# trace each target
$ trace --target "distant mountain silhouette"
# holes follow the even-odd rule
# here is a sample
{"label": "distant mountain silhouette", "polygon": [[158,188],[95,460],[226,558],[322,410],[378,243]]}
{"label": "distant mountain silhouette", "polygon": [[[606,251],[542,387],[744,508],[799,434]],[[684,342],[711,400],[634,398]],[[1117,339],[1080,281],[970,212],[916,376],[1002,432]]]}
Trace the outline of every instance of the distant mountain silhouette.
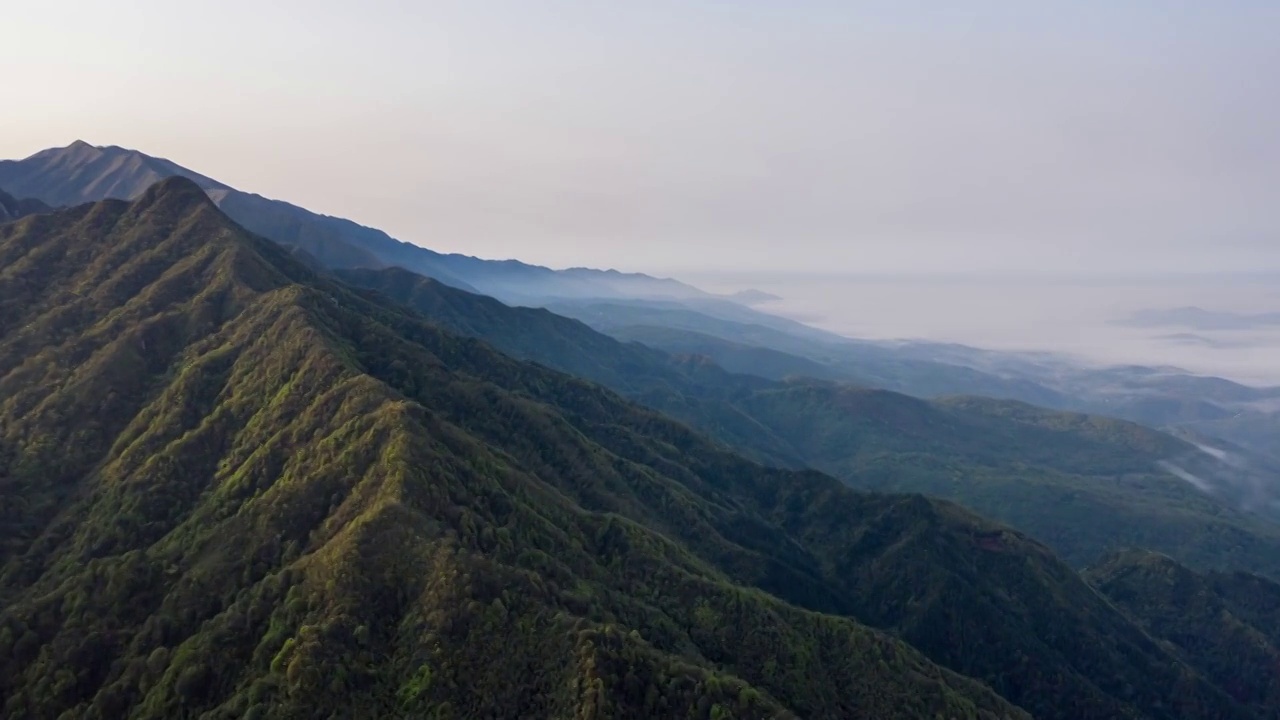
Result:
{"label": "distant mountain silhouette", "polygon": [[1273,312],[1253,314],[1224,311],[1213,311],[1193,306],[1173,308],[1141,310],[1120,321],[1119,324],[1137,327],[1183,327],[1199,330],[1237,330],[1280,325],[1280,313]]}
{"label": "distant mountain silhouette", "polygon": [[400,266],[459,288],[491,295],[513,303],[534,304],[553,298],[682,298],[713,297],[681,282],[641,274],[580,268],[557,270],[512,260],[496,261],[456,254],[444,254],[392,238],[384,232],[347,220],[318,214],[291,204],[241,191],[164,159],[116,146],[98,147],[79,140],[66,147],[45,150],[23,160],[0,161],[0,186],[20,197],[34,197],[56,207],[110,199],[134,200],[157,181],[174,176],[190,179],[203,189],[222,211],[247,229],[302,252],[328,268],[375,268]]}
{"label": "distant mountain silhouette", "polygon": [[746,289],[726,296],[729,300],[749,305],[762,304],[782,300],[781,296],[755,289]]}
{"label": "distant mountain silhouette", "polygon": [[44,203],[38,200],[30,199],[18,199],[0,189],[0,222],[6,222],[20,218],[27,215],[45,212],[51,209]]}
{"label": "distant mountain silhouette", "polygon": [[71,206],[109,198],[130,199],[140,196],[148,187],[165,178],[173,176],[188,177],[206,190],[230,188],[168,161],[118,147],[95,147],[83,141],[77,141],[66,147],[44,150],[22,161],[0,161],[0,186],[18,195],[37,198],[51,206]]}

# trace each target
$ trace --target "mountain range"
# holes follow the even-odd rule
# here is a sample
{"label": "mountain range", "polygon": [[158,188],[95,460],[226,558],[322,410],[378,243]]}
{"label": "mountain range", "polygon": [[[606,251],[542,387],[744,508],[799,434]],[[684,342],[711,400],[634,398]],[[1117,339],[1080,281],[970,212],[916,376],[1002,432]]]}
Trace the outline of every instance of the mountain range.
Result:
{"label": "mountain range", "polygon": [[456,254],[444,254],[394,239],[382,232],[347,220],[318,214],[290,204],[241,191],[164,159],[116,146],[97,147],[79,140],[66,147],[47,149],[22,160],[0,160],[0,188],[21,197],[34,198],[54,207],[108,199],[135,199],[159,179],[181,176],[198,184],[223,211],[247,229],[304,252],[327,267],[375,267],[400,266],[460,288],[486,293],[514,302],[530,302],[559,297],[712,297],[695,288],[675,281],[641,274],[576,268],[558,271],[513,260],[493,261]]}
{"label": "mountain range", "polygon": [[[21,161],[0,161],[0,187],[34,199],[26,207],[136,195],[160,177],[185,177],[198,184],[223,211],[247,228],[288,247],[314,268],[342,272],[403,267],[454,288],[544,306],[622,340],[635,340],[673,355],[706,357],[725,370],[781,381],[804,379],[890,390],[925,398],[979,396],[1015,400],[1054,409],[1114,416],[1169,430],[1187,441],[1173,457],[1146,457],[1188,488],[1211,495],[1209,505],[1270,517],[1280,517],[1280,414],[1280,388],[1252,388],[1218,378],[1199,377],[1168,368],[1125,367],[1090,368],[1045,354],[996,353],[957,345],[855,341],[765,313],[745,305],[764,296],[749,292],[736,298],[714,296],[681,284],[640,275],[581,269],[554,271],[513,261],[498,262],[438,253],[394,240],[378,231],[240,191],[166,160],[115,147],[94,147],[80,141],[67,147],[47,150]],[[897,473],[889,484],[877,473],[856,473],[867,462],[866,452],[819,452],[794,446],[795,409],[779,412],[776,404],[797,395],[796,384],[786,393],[750,388],[776,405],[761,411],[744,408],[742,388],[729,398],[707,396],[704,385],[716,372],[703,371],[694,390],[648,400],[632,392],[629,396],[689,421],[755,459],[794,466],[818,466],[866,488],[926,491],[953,499],[1022,527],[1029,522],[1012,493],[940,481],[951,471],[938,467],[919,475]],[[551,366],[586,376],[625,392],[636,383],[625,364],[605,371],[612,351],[595,338],[574,340],[598,351],[592,360],[572,360],[565,349],[541,348],[553,356]],[[1115,544],[1109,538],[1082,550],[1059,542],[1057,529],[1041,529],[1040,535],[1078,563]],[[521,347],[499,346],[535,360],[544,338],[531,338]],[[1122,503],[1141,512],[1154,511],[1146,496]],[[1195,563],[1172,546],[1158,543],[1156,549]],[[839,438],[838,424],[823,426],[821,435]],[[811,381],[804,393],[834,396],[834,390],[815,390]],[[1018,471],[999,472],[1021,487]],[[1114,501],[1087,501],[1081,511]],[[548,294],[532,297],[518,287]],[[1212,464],[1192,450],[1217,458]],[[1026,500],[1033,509],[1039,497]]]}
{"label": "mountain range", "polygon": [[[675,353],[703,355],[728,368],[777,378],[805,376],[894,390],[923,397],[979,395],[1020,401],[1055,409],[1106,415],[1239,446],[1274,463],[1280,458],[1280,388],[1248,386],[1222,378],[1201,376],[1177,368],[1138,366],[1095,366],[1045,353],[994,352],[959,345],[924,342],[876,342],[798,333],[774,324],[736,321],[684,308],[659,307],[652,303],[605,301],[559,301],[548,305],[557,312],[583,320],[598,330],[624,340],[634,340]],[[1266,503],[1280,502],[1280,494],[1273,493]]]}
{"label": "mountain range", "polygon": [[[1205,378],[1173,368],[1142,367],[1098,368],[1044,354],[990,352],[951,343],[854,341],[749,307],[770,298],[754,290],[721,297],[676,281],[639,274],[581,268],[553,270],[512,260],[496,261],[431,251],[416,244],[398,241],[378,230],[238,190],[164,159],[113,146],[97,147],[78,141],[67,147],[48,149],[23,160],[0,161],[0,188],[15,196],[55,206],[113,198],[132,199],[161,177],[183,176],[199,184],[223,211],[247,229],[289,247],[321,267],[335,269],[402,267],[460,289],[493,296],[510,304],[544,306],[623,339],[636,339],[668,352],[703,354],[725,367],[773,377],[800,375],[883,388],[917,396],[980,395],[1022,401],[1055,409],[1102,414],[1222,441],[1280,461],[1280,388],[1253,388],[1218,378]],[[1280,493],[1264,501],[1280,508]]]}
{"label": "mountain range", "polygon": [[1251,718],[1257,713],[1195,671],[1188,671],[1046,549],[1023,535],[920,496],[860,495],[813,471],[771,470],[728,454],[684,427],[587,382],[505,357],[485,344],[440,330],[409,309],[352,291],[233,224],[189,181],[174,178],[152,187],[133,203],[107,201],[0,225],[0,411],[5,542],[0,562],[1,693],[7,715],[26,717],[347,717],[397,714],[756,717],[847,716]]}
{"label": "mountain range", "polygon": [[[1192,433],[1175,436],[1126,421],[977,396],[930,399],[856,385],[823,367],[918,374],[913,382],[1031,382],[993,369],[1044,365],[955,346],[893,347],[845,340],[725,299],[640,276],[458,261],[442,279],[384,259],[362,262],[349,223],[241,193],[137,152],[77,145],[0,166],[0,188],[45,203],[0,226],[0,698],[5,717],[507,717],[1274,718],[1274,686],[1256,663],[1272,658],[1280,532],[1267,507],[1268,457]],[[636,313],[752,333],[722,342],[742,356],[808,360],[811,372],[748,372],[760,366],[722,367],[707,353],[620,340],[596,329],[690,333],[705,330],[630,322]],[[474,291],[512,271],[508,287],[571,287],[542,304],[584,315],[585,323],[541,308],[515,307]],[[1238,392],[1229,385],[1173,378],[1219,400]],[[1150,375],[1115,369],[1111,383]]]}

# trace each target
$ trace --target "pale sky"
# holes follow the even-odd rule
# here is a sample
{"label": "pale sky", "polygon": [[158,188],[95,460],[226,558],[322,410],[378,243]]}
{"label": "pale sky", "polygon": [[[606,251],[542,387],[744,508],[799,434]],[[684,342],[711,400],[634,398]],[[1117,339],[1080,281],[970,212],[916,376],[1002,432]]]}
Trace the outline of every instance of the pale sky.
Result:
{"label": "pale sky", "polygon": [[870,2],[728,0],[391,2],[222,0],[218,2],[43,0],[8,4],[0,12],[0,157],[15,158],[77,139],[143,149],[240,188],[367,224],[433,249],[561,266],[584,265],[646,271],[761,270],[844,272],[1280,270],[1280,2],[1233,0]]}

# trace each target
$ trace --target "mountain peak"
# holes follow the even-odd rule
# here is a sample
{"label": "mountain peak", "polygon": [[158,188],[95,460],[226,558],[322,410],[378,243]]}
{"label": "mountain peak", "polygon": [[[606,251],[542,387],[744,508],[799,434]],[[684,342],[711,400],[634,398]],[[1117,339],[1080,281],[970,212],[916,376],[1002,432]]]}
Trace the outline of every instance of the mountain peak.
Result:
{"label": "mountain peak", "polygon": [[77,139],[66,147],[62,148],[53,148],[44,152],[51,155],[85,157],[94,157],[102,154],[102,148],[91,144],[85,141]]}
{"label": "mountain peak", "polygon": [[64,147],[49,148],[35,153],[27,158],[27,162],[33,162],[54,163],[68,165],[75,165],[91,161],[102,154],[101,149],[85,141],[78,139]]}
{"label": "mountain peak", "polygon": [[0,185],[16,196],[35,198],[53,206],[69,206],[106,199],[132,200],[141,197],[153,184],[173,176],[183,176],[208,189],[221,189],[225,186],[164,159],[153,157],[139,151],[115,146],[94,146],[82,140],[77,140],[66,147],[48,149],[22,161],[0,161]]}

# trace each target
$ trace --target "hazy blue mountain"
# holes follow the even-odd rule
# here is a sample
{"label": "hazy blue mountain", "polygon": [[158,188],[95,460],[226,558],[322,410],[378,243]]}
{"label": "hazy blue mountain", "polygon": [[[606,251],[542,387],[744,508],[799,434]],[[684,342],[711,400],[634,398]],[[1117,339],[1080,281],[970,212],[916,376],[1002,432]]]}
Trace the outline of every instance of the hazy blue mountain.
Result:
{"label": "hazy blue mountain", "polygon": [[[616,337],[639,342],[675,353],[704,355],[733,370],[777,379],[799,376],[842,381],[864,386],[882,388],[922,397],[973,394],[1020,400],[1046,406],[1063,407],[1066,401],[1058,393],[1029,379],[1002,376],[961,365],[914,357],[873,343],[844,340],[838,343],[819,343],[792,337],[763,346],[750,342],[765,335],[777,339],[777,331],[751,327],[734,326],[719,320],[701,325],[716,335],[680,328],[656,326],[619,326],[606,331]],[[739,337],[738,341],[727,339],[723,336]],[[791,348],[792,352],[782,351],[779,347]]]}
{"label": "hazy blue mountain", "polygon": [[736,303],[714,298],[699,302],[687,300],[680,302],[594,298],[573,300],[561,299],[548,302],[546,306],[557,313],[577,318],[602,331],[610,333],[619,328],[634,326],[652,326],[699,332],[735,342],[762,346],[803,355],[817,354],[822,360],[822,353],[831,351],[830,345],[840,345],[852,342],[849,338],[808,326],[793,320],[768,314]]}
{"label": "hazy blue mountain", "polygon": [[317,214],[291,204],[240,191],[165,159],[114,146],[98,147],[79,141],[67,147],[44,150],[24,160],[0,161],[0,186],[19,196],[37,198],[50,205],[63,206],[105,199],[134,199],[161,178],[182,176],[198,184],[224,212],[248,229],[287,246],[299,248],[327,267],[378,267],[401,266],[457,287],[527,304],[558,297],[647,298],[715,298],[691,286],[676,281],[641,274],[583,268],[556,270],[512,260],[494,261],[457,254],[444,254],[391,238],[386,233],[343,219]]}
{"label": "hazy blue mountain", "polygon": [[20,161],[0,161],[0,186],[20,195],[37,198],[52,206],[71,206],[108,198],[128,199],[140,196],[147,188],[166,177],[180,176],[189,178],[206,190],[229,188],[217,181],[181,167],[169,161],[118,147],[95,147],[83,141],[77,141],[66,147],[46,149]]}
{"label": "hazy blue mountain", "polygon": [[[1100,414],[1134,421],[1153,427],[1191,431],[1237,445],[1254,454],[1280,459],[1280,388],[1250,386],[1217,377],[1195,375],[1179,368],[1143,366],[1092,366],[1050,354],[998,352],[949,343],[860,341],[791,331],[784,324],[743,323],[709,315],[692,309],[620,302],[560,303],[550,305],[554,310],[578,318],[604,333],[675,353],[698,353],[734,370],[775,378],[800,375],[889,389],[925,398],[955,395],[978,395],[1015,400],[1056,409]],[[1276,497],[1280,499],[1280,476],[1276,477]]]}
{"label": "hazy blue mountain", "polygon": [[1280,313],[1262,313],[1252,314],[1223,311],[1213,311],[1193,306],[1162,309],[1149,309],[1138,311],[1118,321],[1118,324],[1140,327],[1182,327],[1198,330],[1239,330],[1280,325]]}
{"label": "hazy blue mountain", "polygon": [[49,206],[39,200],[29,199],[17,199],[0,188],[0,222],[8,222],[32,214],[50,211]]}
{"label": "hazy blue mountain", "polygon": [[725,296],[729,299],[749,306],[782,300],[781,296],[755,289],[747,289]]}

